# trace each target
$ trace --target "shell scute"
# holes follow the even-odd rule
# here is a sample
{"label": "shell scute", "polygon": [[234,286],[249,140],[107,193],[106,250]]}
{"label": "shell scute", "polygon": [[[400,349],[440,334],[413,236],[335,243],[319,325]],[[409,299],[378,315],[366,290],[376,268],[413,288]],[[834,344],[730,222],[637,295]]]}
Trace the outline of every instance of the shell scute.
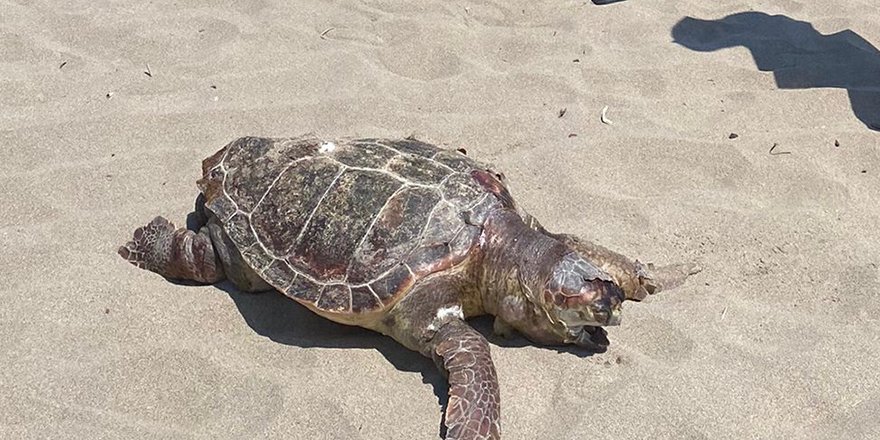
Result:
{"label": "shell scute", "polygon": [[384,276],[370,284],[370,287],[383,302],[389,301],[400,293],[407,290],[411,287],[415,280],[413,275],[409,268],[402,263],[398,264]]}
{"label": "shell scute", "polygon": [[256,243],[256,239],[250,227],[250,222],[247,215],[239,212],[235,214],[226,221],[224,225],[226,233],[239,249],[246,249],[251,247]]}
{"label": "shell scute", "polygon": [[381,306],[381,302],[379,300],[371,291],[368,287],[364,286],[351,288],[351,311],[355,313],[377,309]]}
{"label": "shell scute", "polygon": [[316,158],[312,160],[298,162],[285,169],[275,183],[270,187],[260,203],[251,215],[251,220],[258,238],[268,251],[277,256],[287,256],[293,250],[297,237],[304,227],[310,213],[314,211],[326,190],[341,172],[342,166],[328,158]]}
{"label": "shell scute", "polygon": [[379,169],[383,169],[397,154],[395,151],[374,142],[360,141],[362,142],[352,142],[352,144],[343,146],[334,154],[334,159],[348,166]]}
{"label": "shell scute", "polygon": [[449,243],[444,242],[420,247],[413,252],[407,260],[407,264],[411,267],[414,273],[418,275],[423,276],[449,268],[457,262],[450,252]]}
{"label": "shell scute", "polygon": [[384,173],[360,170],[349,170],[344,172],[327,191],[322,201],[311,215],[309,222],[303,231],[293,253],[297,265],[309,271],[313,277],[324,280],[343,280],[355,248],[365,235],[374,218],[391,195],[401,186],[401,182]]}
{"label": "shell scute", "polygon": [[434,185],[440,183],[446,176],[450,175],[453,171],[444,165],[429,159],[420,156],[409,154],[395,156],[388,164],[388,170],[402,177],[407,180],[420,184],[427,185]]}
{"label": "shell scute", "polygon": [[276,260],[270,256],[263,250],[259,244],[255,244],[250,247],[240,250],[243,260],[247,261],[251,268],[258,273],[264,273],[265,269],[269,267]]}
{"label": "shell scute", "polygon": [[411,138],[399,140],[389,140],[382,143],[402,153],[407,153],[429,158],[436,154],[440,150],[436,146]]}
{"label": "shell scute", "polygon": [[293,278],[288,286],[282,290],[285,295],[292,298],[296,298],[313,304],[316,302],[320,294],[322,286],[319,284],[312,281],[299,273],[295,278]]}
{"label": "shell scute", "polygon": [[480,166],[478,164],[461,153],[456,151],[440,150],[432,159],[458,172],[465,173]]}
{"label": "shell scute", "polygon": [[275,259],[259,274],[265,279],[289,280],[293,280],[297,277],[298,273],[292,268],[289,265],[285,260]]}
{"label": "shell scute", "polygon": [[374,279],[400,261],[415,247],[432,209],[441,197],[435,189],[416,187],[404,187],[390,198],[376,218],[375,222],[363,241],[355,251],[348,272],[348,281],[352,283],[364,283]]}
{"label": "shell scute", "polygon": [[344,284],[331,284],[323,287],[321,291],[320,296],[316,304],[318,308],[328,311],[342,313],[351,311],[351,290],[349,286]]}
{"label": "shell scute", "polygon": [[449,241],[463,224],[461,217],[461,210],[446,201],[441,201],[436,206],[431,214],[430,218],[421,235],[421,246],[431,246],[444,243]]}
{"label": "shell scute", "polygon": [[477,182],[485,190],[495,195],[501,202],[504,206],[511,209],[515,209],[515,203],[505,184],[501,180],[502,176],[493,172],[490,170],[473,170],[470,174],[475,182]]}
{"label": "shell scute", "polygon": [[471,207],[462,213],[465,221],[468,225],[481,225],[485,222],[488,215],[492,210],[496,209],[503,208],[504,204],[498,199],[487,194],[485,195]]}
{"label": "shell scute", "polygon": [[[233,200],[224,193],[220,193],[212,199],[208,197],[209,202],[205,204],[219,219],[229,219],[237,212],[237,208]],[[216,187],[221,187],[222,183],[222,182]]]}
{"label": "shell scute", "polygon": [[468,173],[456,173],[444,181],[441,189],[444,199],[456,207],[464,209],[470,206],[484,194],[485,192],[474,180]]}
{"label": "shell scute", "polygon": [[239,210],[250,212],[256,205],[278,174],[279,168],[283,167],[282,155],[275,152],[272,147],[276,144],[273,139],[253,138],[242,138],[227,146],[228,152],[222,163],[226,173],[224,184],[226,192],[235,202]]}

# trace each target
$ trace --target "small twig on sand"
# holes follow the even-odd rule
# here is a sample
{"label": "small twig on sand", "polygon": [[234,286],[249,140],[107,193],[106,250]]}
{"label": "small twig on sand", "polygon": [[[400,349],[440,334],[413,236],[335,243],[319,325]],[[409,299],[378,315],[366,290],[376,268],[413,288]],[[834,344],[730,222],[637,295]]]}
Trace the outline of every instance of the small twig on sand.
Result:
{"label": "small twig on sand", "polygon": [[320,38],[322,39],[326,39],[326,35],[330,32],[336,29],[333,27],[329,27],[321,32],[320,34]]}
{"label": "small twig on sand", "polygon": [[774,152],[775,148],[779,145],[776,143],[775,142],[771,148],[770,147],[769,154],[774,155],[778,155],[791,154],[791,152],[789,151],[784,151]]}
{"label": "small twig on sand", "polygon": [[600,121],[604,124],[608,125],[612,125],[614,123],[607,118],[608,105],[604,106],[601,112],[600,119]]}
{"label": "small twig on sand", "polygon": [[69,62],[65,61],[61,63],[58,68],[61,69]]}
{"label": "small twig on sand", "polygon": [[152,78],[152,74],[151,69],[148,63],[146,63],[145,66],[146,70],[144,72],[145,75]]}

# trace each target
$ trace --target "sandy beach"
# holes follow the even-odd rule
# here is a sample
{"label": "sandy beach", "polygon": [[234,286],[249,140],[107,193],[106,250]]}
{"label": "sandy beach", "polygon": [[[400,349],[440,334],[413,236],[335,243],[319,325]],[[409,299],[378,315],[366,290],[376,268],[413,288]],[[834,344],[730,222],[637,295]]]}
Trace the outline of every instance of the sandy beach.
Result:
{"label": "sandy beach", "polygon": [[880,12],[875,1],[694,1],[631,0],[604,6],[582,1],[204,1],[0,1],[0,438],[15,439],[438,439],[445,382],[431,361],[378,334],[325,321],[280,294],[240,294],[231,285],[181,286],[129,265],[115,253],[136,227],[161,214],[182,225],[196,197],[201,160],[239,136],[408,137],[466,151],[505,172],[517,200],[549,228],[586,236],[630,256],[659,264],[698,261],[704,270],[681,287],[625,306],[622,326],[607,329],[611,345],[606,353],[590,355],[491,337],[491,320],[475,323],[489,337],[502,389],[503,430],[505,439],[880,439],[880,56]]}

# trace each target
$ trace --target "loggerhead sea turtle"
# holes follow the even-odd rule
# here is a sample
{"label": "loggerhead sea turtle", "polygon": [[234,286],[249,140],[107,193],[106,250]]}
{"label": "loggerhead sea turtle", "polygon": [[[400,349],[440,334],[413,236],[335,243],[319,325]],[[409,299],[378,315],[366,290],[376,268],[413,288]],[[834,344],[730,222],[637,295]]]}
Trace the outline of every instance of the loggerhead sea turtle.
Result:
{"label": "loggerhead sea turtle", "polygon": [[198,230],[179,229],[161,216],[135,231],[132,240],[118,250],[130,263],[173,279],[212,284],[228,278],[242,291],[278,290],[319,315],[339,323],[364,327],[386,335],[434,360],[451,385],[445,418],[448,440],[500,438],[500,395],[488,341],[464,320],[477,315],[495,315],[495,331],[503,335],[515,329],[534,343],[550,345],[575,344],[597,352],[609,344],[601,326],[619,324],[623,299],[640,299],[660,288],[680,283],[695,269],[687,264],[654,269],[575,236],[550,233],[514,202],[501,176],[465,155],[415,140],[350,139],[327,141],[308,136],[289,139],[239,138],[204,160],[196,213]]}

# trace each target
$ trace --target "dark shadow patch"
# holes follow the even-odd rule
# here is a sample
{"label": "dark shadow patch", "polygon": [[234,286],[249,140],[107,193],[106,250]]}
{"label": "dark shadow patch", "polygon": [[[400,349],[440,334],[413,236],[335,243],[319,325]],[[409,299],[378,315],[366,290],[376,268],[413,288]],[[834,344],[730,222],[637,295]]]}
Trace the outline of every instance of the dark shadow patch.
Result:
{"label": "dark shadow patch", "polygon": [[870,129],[880,131],[880,50],[856,33],[848,29],[829,35],[820,34],[809,22],[795,20],[783,15],[773,15],[753,11],[733,14],[717,20],[704,20],[686,16],[672,28],[672,36],[675,43],[695,51],[710,52],[737,46],[742,46],[749,49],[759,70],[773,73],[777,86],[782,89],[839,88],[847,90],[853,113]]}
{"label": "dark shadow patch", "polygon": [[375,348],[397,369],[404,372],[415,372],[421,374],[423,383],[430,385],[444,413],[448,402],[448,383],[431,360],[418,353],[407,349],[389,337],[359,327],[347,326],[335,323],[319,316],[292,300],[277,292],[267,292],[263,294],[241,293],[230,282],[223,282],[215,285],[227,293],[233,301],[247,324],[258,334],[278,343],[304,348],[342,348],[365,349]]}
{"label": "dark shadow patch", "polygon": [[195,232],[199,232],[199,230],[207,224],[208,218],[205,211],[206,196],[200,192],[194,202],[194,210],[187,214],[186,223],[187,230],[188,229]]}

